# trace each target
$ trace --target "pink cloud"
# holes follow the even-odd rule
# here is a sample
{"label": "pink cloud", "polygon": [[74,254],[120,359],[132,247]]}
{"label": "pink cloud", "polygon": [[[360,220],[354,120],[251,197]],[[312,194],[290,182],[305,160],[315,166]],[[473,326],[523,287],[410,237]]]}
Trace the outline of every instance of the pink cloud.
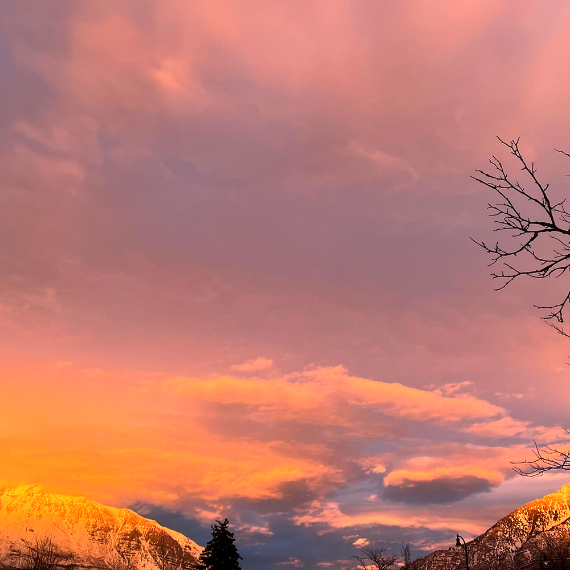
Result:
{"label": "pink cloud", "polygon": [[524,438],[542,443],[558,441],[564,436],[564,432],[561,427],[546,428],[541,426],[534,427],[527,421],[516,420],[508,416],[498,419],[474,424],[465,429],[466,432],[475,434],[482,437],[504,437],[508,436]]}
{"label": "pink cloud", "polygon": [[301,568],[305,566],[305,564],[300,560],[296,558],[291,558],[287,561],[280,562],[275,564],[275,566],[290,566],[296,568]]}
{"label": "pink cloud", "polygon": [[338,504],[332,503],[315,503],[303,513],[294,517],[295,522],[300,525],[310,525],[318,523],[325,524],[330,530],[357,527],[371,527],[375,525],[398,526],[409,528],[426,528],[436,530],[446,530],[456,528],[464,529],[475,536],[487,530],[484,522],[476,521],[471,517],[454,516],[449,513],[441,515],[433,513],[411,513],[402,509],[381,507],[382,509],[374,512],[348,513],[343,513]]}
{"label": "pink cloud", "polygon": [[256,371],[265,370],[273,366],[273,360],[268,358],[258,357],[259,358],[249,360],[244,363],[240,365],[236,365],[230,366],[234,370],[244,372],[251,372]]}

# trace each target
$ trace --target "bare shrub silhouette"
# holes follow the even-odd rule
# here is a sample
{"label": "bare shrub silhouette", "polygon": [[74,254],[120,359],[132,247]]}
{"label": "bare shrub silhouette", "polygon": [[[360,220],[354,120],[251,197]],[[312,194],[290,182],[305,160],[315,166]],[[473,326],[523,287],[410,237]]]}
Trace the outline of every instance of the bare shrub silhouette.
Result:
{"label": "bare shrub silhouette", "polygon": [[35,536],[33,540],[29,541],[22,539],[22,546],[13,551],[11,557],[16,566],[24,570],[55,570],[70,565],[72,558],[71,554],[65,552],[60,549],[50,536],[39,537]]}
{"label": "bare shrub silhouette", "polygon": [[402,559],[402,555],[388,555],[386,547],[381,547],[379,548],[361,548],[362,554],[353,556],[353,558],[357,560],[359,566],[364,570],[388,570],[394,567],[396,563]]}

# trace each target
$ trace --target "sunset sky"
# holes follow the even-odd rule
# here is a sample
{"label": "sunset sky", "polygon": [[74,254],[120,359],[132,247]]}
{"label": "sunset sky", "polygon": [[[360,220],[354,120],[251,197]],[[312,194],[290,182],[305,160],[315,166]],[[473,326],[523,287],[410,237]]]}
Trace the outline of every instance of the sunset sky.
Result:
{"label": "sunset sky", "polygon": [[85,495],[104,504],[130,507],[205,544],[215,518],[229,517],[247,570],[344,567],[359,546],[410,543],[416,554],[454,545],[455,532],[472,538],[513,509],[570,481],[564,474],[531,480],[514,475],[510,462],[530,457],[532,441],[564,444],[570,394],[570,342],[544,325],[532,303],[556,301],[569,282],[516,284],[494,293],[485,253],[469,239],[493,239],[486,209],[492,193],[469,178],[496,153],[518,177],[517,168],[495,137],[521,138],[521,149],[560,196],[570,189],[570,161],[553,148],[570,149],[570,6],[567,0],[122,0],[25,2],[5,0],[0,5],[0,173],[0,486],[39,483],[52,492]]}

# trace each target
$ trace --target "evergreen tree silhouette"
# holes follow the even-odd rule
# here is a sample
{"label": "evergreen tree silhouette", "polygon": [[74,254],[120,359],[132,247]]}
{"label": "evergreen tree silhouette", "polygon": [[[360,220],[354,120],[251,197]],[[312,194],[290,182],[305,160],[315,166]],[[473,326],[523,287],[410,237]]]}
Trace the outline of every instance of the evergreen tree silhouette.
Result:
{"label": "evergreen tree silhouette", "polygon": [[227,518],[222,521],[216,521],[217,524],[211,525],[212,534],[212,538],[207,544],[200,557],[201,568],[204,570],[241,570],[239,562],[242,558],[239,554],[235,545],[234,535],[228,528],[229,522]]}

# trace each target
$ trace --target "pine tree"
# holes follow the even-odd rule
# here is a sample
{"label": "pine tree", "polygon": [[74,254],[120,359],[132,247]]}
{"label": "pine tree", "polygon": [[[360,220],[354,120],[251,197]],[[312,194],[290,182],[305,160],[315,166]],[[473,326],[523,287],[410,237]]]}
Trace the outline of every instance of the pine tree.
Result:
{"label": "pine tree", "polygon": [[234,535],[228,528],[229,522],[227,518],[222,521],[216,521],[217,524],[211,525],[212,534],[212,538],[207,544],[200,557],[201,568],[204,570],[241,570],[239,562],[242,558],[239,554],[235,545]]}

